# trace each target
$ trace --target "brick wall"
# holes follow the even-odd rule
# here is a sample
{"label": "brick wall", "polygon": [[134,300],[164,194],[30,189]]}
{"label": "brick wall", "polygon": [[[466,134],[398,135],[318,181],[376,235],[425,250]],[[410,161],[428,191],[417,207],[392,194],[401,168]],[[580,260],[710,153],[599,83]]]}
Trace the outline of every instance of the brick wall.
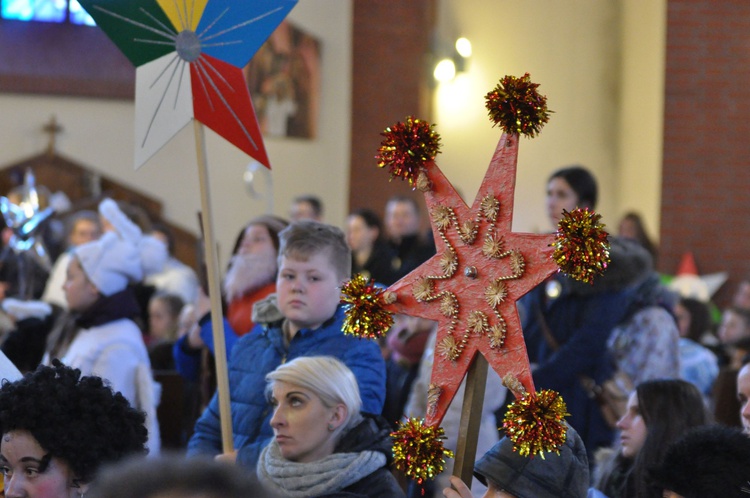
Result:
{"label": "brick wall", "polygon": [[412,192],[402,180],[389,181],[389,174],[376,166],[375,156],[381,140],[380,132],[387,126],[404,119],[408,114],[430,120],[429,109],[430,90],[426,87],[425,66],[434,19],[434,0],[354,0],[353,18],[353,55],[351,155],[349,209],[367,207],[382,215],[387,199],[395,194],[411,195],[423,204],[423,194]]}
{"label": "brick wall", "polygon": [[714,297],[719,305],[727,305],[740,279],[750,277],[750,253],[746,246],[750,230],[750,2],[743,0],[722,1],[702,0],[669,0],[668,5],[667,49],[665,90],[665,122],[659,270],[673,274],[683,253],[692,250],[700,273],[729,272],[731,278]]}

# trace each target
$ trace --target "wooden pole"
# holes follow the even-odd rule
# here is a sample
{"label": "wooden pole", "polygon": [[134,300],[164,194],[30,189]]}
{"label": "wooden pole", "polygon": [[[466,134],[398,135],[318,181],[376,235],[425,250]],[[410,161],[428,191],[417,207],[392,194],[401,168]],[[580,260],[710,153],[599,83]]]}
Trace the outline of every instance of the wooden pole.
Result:
{"label": "wooden pole", "polygon": [[213,228],[213,218],[211,208],[209,182],[205,143],[205,135],[202,123],[193,120],[196,143],[201,200],[204,245],[209,295],[211,307],[212,328],[214,344],[214,351],[221,426],[222,443],[223,453],[229,453],[234,451],[229,387],[226,354],[225,335],[220,294],[218,260],[215,248],[215,238]]}
{"label": "wooden pole", "polygon": [[474,462],[476,453],[478,435],[482,414],[488,368],[488,362],[481,353],[477,353],[470,366],[467,373],[456,452],[453,475],[457,476],[470,488],[472,483]]}

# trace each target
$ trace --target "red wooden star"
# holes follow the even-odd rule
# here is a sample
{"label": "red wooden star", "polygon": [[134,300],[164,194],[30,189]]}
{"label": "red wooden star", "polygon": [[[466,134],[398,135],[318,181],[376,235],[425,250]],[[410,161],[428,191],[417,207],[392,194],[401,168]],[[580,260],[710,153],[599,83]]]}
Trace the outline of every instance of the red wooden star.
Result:
{"label": "red wooden star", "polygon": [[517,300],[558,269],[552,257],[554,236],[511,232],[519,136],[503,133],[473,205],[470,209],[434,162],[426,162],[417,181],[417,188],[424,191],[437,250],[437,254],[387,289],[386,302],[395,297],[395,301],[384,306],[390,311],[439,321],[426,424],[432,426],[440,423],[477,352],[481,353],[501,377],[512,373],[529,392],[535,392],[516,304]]}

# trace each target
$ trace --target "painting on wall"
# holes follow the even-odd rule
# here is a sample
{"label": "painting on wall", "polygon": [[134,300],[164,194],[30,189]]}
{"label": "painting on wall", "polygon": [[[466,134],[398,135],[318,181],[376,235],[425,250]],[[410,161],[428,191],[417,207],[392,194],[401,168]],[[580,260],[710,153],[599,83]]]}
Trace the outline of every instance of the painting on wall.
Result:
{"label": "painting on wall", "polygon": [[321,74],[321,41],[284,20],[276,29],[245,68],[245,73],[254,106],[263,135],[271,137],[315,138],[317,130]]}

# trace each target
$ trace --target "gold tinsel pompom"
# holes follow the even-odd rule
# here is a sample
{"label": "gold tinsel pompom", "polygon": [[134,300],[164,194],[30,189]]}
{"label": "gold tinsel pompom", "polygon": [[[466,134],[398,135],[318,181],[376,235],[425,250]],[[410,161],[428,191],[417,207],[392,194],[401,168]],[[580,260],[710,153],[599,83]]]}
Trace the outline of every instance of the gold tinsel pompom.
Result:
{"label": "gold tinsel pompom", "polygon": [[576,209],[571,212],[563,211],[563,216],[558,225],[558,229],[554,243],[553,258],[562,272],[575,279],[589,283],[593,281],[594,276],[602,274],[606,269],[610,261],[609,251],[610,246],[604,224],[600,223],[601,215],[587,209]]}
{"label": "gold tinsel pompom", "polygon": [[389,167],[391,178],[398,177],[408,181],[411,186],[415,187],[420,170],[426,163],[433,160],[440,151],[440,136],[432,129],[434,125],[409,115],[404,123],[399,122],[387,128],[381,134],[384,138],[376,156],[378,166],[382,168]]}
{"label": "gold tinsel pompom", "polygon": [[486,101],[485,105],[489,112],[489,116],[494,125],[500,125],[505,132],[511,134],[521,134],[531,138],[538,134],[543,126],[549,119],[549,115],[552,111],[547,108],[547,98],[536,91],[539,84],[532,83],[527,72],[523,77],[505,76],[492,91],[485,96]]}
{"label": "gold tinsel pompom", "polygon": [[443,428],[424,425],[424,419],[410,418],[404,422],[398,422],[398,430],[392,432],[393,446],[394,466],[416,481],[420,484],[426,479],[431,479],[443,471],[446,457],[453,458],[453,452],[443,447],[444,432]]}
{"label": "gold tinsel pompom", "polygon": [[352,279],[343,285],[342,290],[343,297],[341,302],[348,305],[345,314],[343,329],[345,334],[371,339],[383,337],[393,324],[393,318],[391,313],[383,309],[381,297],[385,290],[375,286],[374,281],[357,273]]}
{"label": "gold tinsel pompom", "polygon": [[564,417],[568,415],[566,405],[559,393],[549,390],[543,390],[536,393],[526,394],[512,403],[509,407],[504,418],[503,427],[507,435],[514,442],[514,450],[518,451],[520,455],[533,457],[538,455],[544,458],[544,452],[554,452],[559,454],[559,448],[565,443],[567,430]]}

